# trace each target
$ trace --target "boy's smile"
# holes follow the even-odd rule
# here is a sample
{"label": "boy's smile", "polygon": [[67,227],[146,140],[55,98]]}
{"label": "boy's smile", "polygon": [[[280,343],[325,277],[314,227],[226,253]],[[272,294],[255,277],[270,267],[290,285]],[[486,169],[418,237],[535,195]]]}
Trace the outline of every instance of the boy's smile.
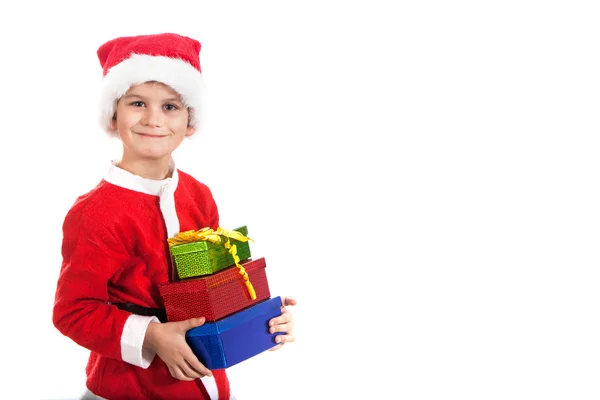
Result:
{"label": "boy's smile", "polygon": [[143,137],[154,139],[167,137],[169,135],[153,134],[149,133],[133,132]]}

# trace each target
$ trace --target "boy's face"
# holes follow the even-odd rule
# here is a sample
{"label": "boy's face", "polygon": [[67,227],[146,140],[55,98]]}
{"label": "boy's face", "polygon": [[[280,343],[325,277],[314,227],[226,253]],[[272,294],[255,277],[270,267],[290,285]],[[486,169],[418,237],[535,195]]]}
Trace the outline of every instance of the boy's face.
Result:
{"label": "boy's face", "polygon": [[178,93],[162,83],[153,82],[132,86],[128,91],[117,103],[116,116],[112,123],[112,128],[116,129],[124,147],[124,157],[131,159],[141,160],[170,158],[171,154],[181,143],[185,136],[190,136],[194,133],[194,129],[188,126],[189,112],[180,99]]}

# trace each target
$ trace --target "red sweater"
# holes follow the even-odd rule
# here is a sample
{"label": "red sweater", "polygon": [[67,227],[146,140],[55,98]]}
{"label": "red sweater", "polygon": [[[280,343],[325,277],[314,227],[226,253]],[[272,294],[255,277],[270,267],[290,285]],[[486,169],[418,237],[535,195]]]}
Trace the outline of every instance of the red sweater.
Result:
{"label": "red sweater", "polygon": [[[66,216],[63,227],[62,264],[56,292],[53,321],[58,330],[91,352],[86,369],[88,389],[97,395],[111,400],[126,399],[208,399],[201,380],[183,381],[173,378],[164,362],[146,349],[142,353],[141,346],[147,325],[153,317],[141,317],[119,309],[107,302],[126,302],[152,308],[164,308],[158,285],[169,280],[169,249],[166,241],[168,225],[171,232],[179,226],[179,231],[193,230],[208,226],[216,230],[219,224],[218,210],[209,188],[185,173],[175,170],[170,188],[145,187],[144,182],[150,182],[112,166],[112,177],[102,180],[92,191],[78,198]],[[169,192],[171,200],[164,201]]]}

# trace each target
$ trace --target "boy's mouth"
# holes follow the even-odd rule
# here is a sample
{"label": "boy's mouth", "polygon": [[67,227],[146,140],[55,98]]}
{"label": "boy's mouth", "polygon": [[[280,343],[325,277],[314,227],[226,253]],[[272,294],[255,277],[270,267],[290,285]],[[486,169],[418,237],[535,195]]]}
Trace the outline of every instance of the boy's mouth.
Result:
{"label": "boy's mouth", "polygon": [[169,136],[167,135],[151,134],[147,133],[135,132],[137,134],[141,136],[153,139],[163,138]]}

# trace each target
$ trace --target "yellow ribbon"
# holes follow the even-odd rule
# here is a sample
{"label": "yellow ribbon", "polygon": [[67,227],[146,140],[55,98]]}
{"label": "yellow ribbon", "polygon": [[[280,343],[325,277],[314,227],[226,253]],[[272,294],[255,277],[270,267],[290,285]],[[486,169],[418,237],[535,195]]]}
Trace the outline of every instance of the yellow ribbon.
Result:
{"label": "yellow ribbon", "polygon": [[243,277],[245,284],[252,300],[256,300],[256,293],[243,266],[239,262],[240,260],[237,254],[237,248],[235,244],[231,244],[229,239],[234,239],[242,242],[253,241],[253,239],[245,236],[241,233],[237,231],[228,231],[220,227],[216,231],[207,227],[196,231],[192,230],[179,233],[172,238],[167,240],[170,247],[181,244],[190,243],[200,241],[209,241],[213,243],[220,243],[222,239],[220,238],[225,237],[224,246],[232,256],[236,266],[239,270],[239,274]]}

